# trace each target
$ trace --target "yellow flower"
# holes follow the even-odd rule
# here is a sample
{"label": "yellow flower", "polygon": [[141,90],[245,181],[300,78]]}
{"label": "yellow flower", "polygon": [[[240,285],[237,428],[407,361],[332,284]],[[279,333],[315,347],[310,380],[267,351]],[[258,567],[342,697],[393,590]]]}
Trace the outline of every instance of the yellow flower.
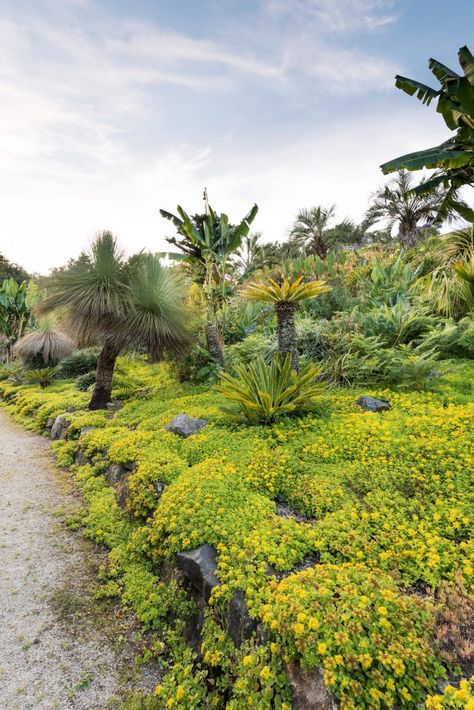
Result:
{"label": "yellow flower", "polygon": [[318,645],[317,649],[319,654],[322,655],[324,655],[325,654],[327,650],[327,646],[326,643],[322,642],[321,641]]}

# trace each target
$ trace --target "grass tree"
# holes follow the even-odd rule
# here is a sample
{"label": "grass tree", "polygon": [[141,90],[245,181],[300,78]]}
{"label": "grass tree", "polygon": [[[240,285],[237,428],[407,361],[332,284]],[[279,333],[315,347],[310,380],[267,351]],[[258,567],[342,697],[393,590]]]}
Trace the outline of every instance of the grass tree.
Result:
{"label": "grass tree", "polygon": [[61,311],[68,327],[80,345],[99,345],[101,349],[97,364],[95,385],[89,409],[102,409],[111,401],[112,381],[117,356],[125,349],[146,348],[152,360],[158,358],[166,349],[178,349],[188,338],[185,328],[182,306],[183,293],[181,283],[176,275],[161,266],[157,257],[141,253],[126,261],[111,232],[105,232],[96,238],[90,253],[84,253],[67,267],[56,272],[48,285],[48,296],[41,305],[42,312]]}
{"label": "grass tree", "polygon": [[295,321],[295,315],[300,302],[307,299],[316,297],[332,289],[324,280],[316,280],[306,281],[304,274],[296,275],[291,273],[287,275],[281,273],[277,280],[268,276],[263,283],[254,282],[247,285],[243,295],[249,300],[267,302],[273,304],[277,320],[278,349],[284,356],[290,355],[293,369],[298,371],[299,367]]}
{"label": "grass tree", "polygon": [[18,357],[26,364],[42,367],[49,365],[54,365],[74,351],[75,345],[70,336],[59,327],[56,319],[52,316],[47,316],[39,320],[36,330],[27,333],[20,338],[16,343],[13,349],[14,355]]}

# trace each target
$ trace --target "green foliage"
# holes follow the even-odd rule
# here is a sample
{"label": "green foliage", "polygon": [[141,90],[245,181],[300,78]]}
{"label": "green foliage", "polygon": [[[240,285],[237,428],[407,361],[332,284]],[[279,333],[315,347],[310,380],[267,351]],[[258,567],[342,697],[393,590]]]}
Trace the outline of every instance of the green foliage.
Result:
{"label": "green foliage", "polygon": [[474,359],[474,322],[472,318],[467,317],[457,322],[451,320],[430,331],[423,339],[417,349],[420,352],[426,352],[431,351],[437,358],[441,358],[457,357]]}
{"label": "green foliage", "polygon": [[96,371],[91,371],[78,376],[75,381],[75,386],[78,390],[83,392],[88,391],[92,388],[95,383],[96,379]]}
{"label": "green foliage", "polygon": [[25,374],[25,379],[31,384],[38,384],[43,389],[51,385],[56,378],[58,373],[58,367],[47,367],[45,368],[36,369],[28,370]]}
{"label": "green foliage", "polygon": [[234,368],[237,364],[249,365],[254,362],[258,358],[262,358],[266,363],[270,362],[277,351],[277,345],[276,338],[272,335],[266,335],[258,333],[248,335],[245,339],[226,348],[226,361],[230,369]]}
{"label": "green foliage", "polygon": [[414,192],[418,195],[426,194],[442,185],[448,189],[439,211],[439,217],[445,217],[449,210],[455,210],[465,219],[474,222],[474,211],[457,198],[457,190],[464,185],[472,185],[474,181],[474,58],[466,45],[459,49],[458,56],[464,75],[460,75],[434,59],[429,59],[429,67],[440,84],[440,88],[436,90],[417,81],[400,76],[396,76],[396,86],[411,96],[415,96],[428,106],[433,100],[437,99],[437,112],[441,114],[448,128],[455,132],[453,136],[438,146],[408,154],[395,159],[381,166],[385,174],[399,169],[418,170],[424,168],[436,168],[440,170]]}
{"label": "green foliage", "polygon": [[0,334],[2,334],[4,339],[4,347],[7,353],[7,359],[9,358],[11,347],[22,335],[31,315],[31,309],[36,297],[36,287],[31,283],[24,281],[20,284],[12,278],[4,280],[0,287]]}
{"label": "green foliage", "polygon": [[71,378],[72,379],[96,370],[99,353],[99,349],[94,347],[90,347],[78,350],[62,360],[60,364],[60,376],[67,379]]}
{"label": "green foliage", "polygon": [[209,351],[196,344],[183,356],[176,358],[172,364],[172,368],[179,382],[188,382],[196,384],[211,383],[216,382],[218,378],[219,368]]}
{"label": "green foliage", "polygon": [[19,283],[29,280],[29,276],[23,267],[9,261],[4,255],[0,253],[0,283],[3,283],[5,280],[12,279]]}
{"label": "green foliage", "polygon": [[302,367],[299,373],[292,369],[291,357],[276,355],[269,365],[261,358],[248,365],[237,365],[235,369],[236,376],[221,372],[218,389],[225,398],[236,405],[236,409],[222,408],[229,413],[242,415],[249,423],[259,421],[267,423],[272,422],[282,416],[301,412],[311,407],[315,398],[319,396],[325,387],[316,381],[321,372],[313,364]]}

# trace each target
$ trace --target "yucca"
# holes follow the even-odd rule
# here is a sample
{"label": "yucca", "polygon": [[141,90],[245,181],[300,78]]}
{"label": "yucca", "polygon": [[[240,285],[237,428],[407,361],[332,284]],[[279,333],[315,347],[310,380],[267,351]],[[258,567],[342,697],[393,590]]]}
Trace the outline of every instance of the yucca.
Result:
{"label": "yucca", "polygon": [[292,367],[298,371],[298,356],[295,323],[295,314],[300,302],[306,299],[316,297],[331,290],[330,286],[323,280],[314,280],[306,282],[304,274],[295,276],[282,276],[281,280],[277,281],[269,277],[265,282],[248,284],[244,291],[244,297],[250,300],[265,301],[273,304],[277,319],[277,328],[279,352],[283,355],[290,355]]}
{"label": "yucca", "polygon": [[43,365],[54,365],[64,358],[68,356],[74,351],[75,347],[73,340],[59,327],[55,318],[50,316],[39,320],[37,329],[22,336],[15,344],[13,350],[14,355],[18,357],[25,363],[37,363]]}
{"label": "yucca", "polygon": [[233,408],[222,407],[223,411],[233,414],[241,413],[248,422],[259,421],[269,423],[282,416],[296,413],[307,409],[313,401],[324,390],[324,385],[317,381],[321,369],[313,364],[305,365],[299,373],[292,367],[291,356],[277,354],[268,365],[261,356],[249,365],[238,365],[235,369],[236,374],[221,373],[218,391],[227,399],[237,405],[237,413]]}

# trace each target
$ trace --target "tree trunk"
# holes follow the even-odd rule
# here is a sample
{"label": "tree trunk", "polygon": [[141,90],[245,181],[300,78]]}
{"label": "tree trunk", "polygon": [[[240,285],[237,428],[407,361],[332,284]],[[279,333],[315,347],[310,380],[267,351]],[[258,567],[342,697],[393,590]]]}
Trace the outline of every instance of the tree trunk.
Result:
{"label": "tree trunk", "polygon": [[299,366],[297,346],[295,322],[295,315],[297,308],[296,304],[287,302],[281,302],[276,304],[275,309],[277,320],[278,346],[279,352],[286,356],[291,355],[292,368],[299,372]]}
{"label": "tree trunk", "polygon": [[112,381],[115,364],[120,351],[119,347],[111,341],[106,341],[100,353],[97,364],[96,377],[95,385],[92,397],[88,406],[89,410],[107,409],[107,404],[111,401]]}
{"label": "tree trunk", "polygon": [[404,228],[402,227],[399,232],[399,238],[401,246],[405,249],[409,249],[416,245],[417,241],[417,230],[406,227]]}
{"label": "tree trunk", "polygon": [[208,349],[210,353],[218,365],[223,368],[225,366],[223,349],[217,328],[216,324],[209,320],[206,324],[206,335],[207,339]]}

